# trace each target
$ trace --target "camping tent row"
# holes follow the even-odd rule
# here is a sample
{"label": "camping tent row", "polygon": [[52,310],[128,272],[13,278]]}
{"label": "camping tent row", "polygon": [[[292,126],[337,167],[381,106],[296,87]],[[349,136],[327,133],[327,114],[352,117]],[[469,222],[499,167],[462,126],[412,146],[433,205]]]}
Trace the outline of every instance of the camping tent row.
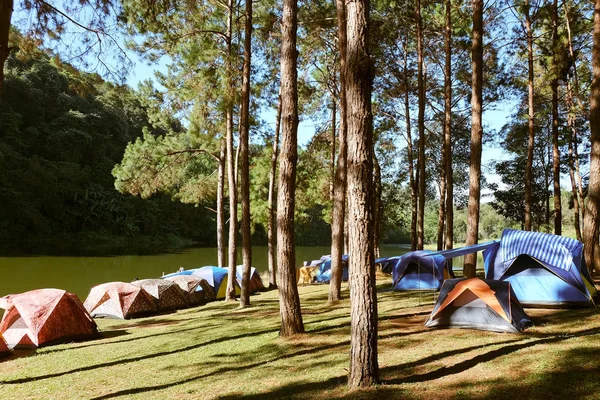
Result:
{"label": "camping tent row", "polygon": [[5,309],[0,325],[0,353],[6,353],[4,345],[11,349],[16,347],[35,348],[48,344],[79,340],[96,337],[98,333],[97,325],[76,295],[59,289],[39,289],[23,293],[6,296],[0,299],[0,307]]}
{"label": "camping tent row", "polygon": [[485,279],[509,282],[516,297],[522,305],[543,307],[552,306],[594,306],[594,297],[598,295],[583,261],[583,244],[575,239],[544,233],[504,229],[500,240],[456,249],[435,252],[425,251],[410,252],[402,256],[378,259],[384,270],[392,271],[395,290],[439,290],[444,280],[453,276],[449,260],[455,257],[477,252],[483,250]]}
{"label": "camping tent row", "polygon": [[[212,300],[225,298],[227,283],[227,269],[209,266],[191,270],[186,270],[164,276],[163,279],[149,279],[137,280],[130,283],[118,282],[112,282],[99,285],[92,288],[84,304],[86,308],[93,317],[105,317],[123,319],[140,317],[202,304]],[[259,274],[253,269],[250,289],[255,291],[264,288]],[[236,294],[240,293],[239,285],[236,283]],[[238,279],[241,280],[241,272]]]}
{"label": "camping tent row", "polygon": [[[126,319],[147,316],[162,312],[180,309],[202,304],[214,297],[211,287],[204,281],[198,278],[191,278],[186,280],[180,279],[176,281],[157,279],[149,279],[137,280],[130,283],[120,282],[111,282],[98,285],[93,287],[84,303],[85,307],[92,317],[102,317],[122,319]],[[196,292],[196,287],[205,287],[206,290]]]}

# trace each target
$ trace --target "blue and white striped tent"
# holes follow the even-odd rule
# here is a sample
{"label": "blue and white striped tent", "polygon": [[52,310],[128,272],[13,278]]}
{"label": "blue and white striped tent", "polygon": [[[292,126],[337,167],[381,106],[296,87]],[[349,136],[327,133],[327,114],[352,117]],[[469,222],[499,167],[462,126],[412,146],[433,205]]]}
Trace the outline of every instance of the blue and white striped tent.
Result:
{"label": "blue and white striped tent", "polygon": [[593,284],[583,260],[583,244],[575,239],[544,233],[505,229],[499,242],[489,247],[483,252],[485,273],[486,279],[502,280],[510,282],[514,292],[521,303],[527,306],[566,306],[571,305],[594,306],[593,298],[597,291]]}

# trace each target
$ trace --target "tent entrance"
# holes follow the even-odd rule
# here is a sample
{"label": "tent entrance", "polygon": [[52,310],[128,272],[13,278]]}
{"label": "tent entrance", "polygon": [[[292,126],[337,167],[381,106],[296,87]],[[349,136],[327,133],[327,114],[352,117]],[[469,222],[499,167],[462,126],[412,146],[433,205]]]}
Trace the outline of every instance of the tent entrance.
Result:
{"label": "tent entrance", "polygon": [[557,274],[540,261],[526,254],[522,254],[515,258],[500,279],[510,282],[517,298],[522,304],[532,307],[539,306],[543,307],[582,303],[587,304],[591,299],[588,295],[573,285]]}

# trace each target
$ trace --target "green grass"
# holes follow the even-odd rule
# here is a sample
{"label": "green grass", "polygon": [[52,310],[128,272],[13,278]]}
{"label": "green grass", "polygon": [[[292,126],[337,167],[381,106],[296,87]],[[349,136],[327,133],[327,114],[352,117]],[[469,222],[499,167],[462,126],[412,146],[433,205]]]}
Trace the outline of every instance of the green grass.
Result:
{"label": "green grass", "polygon": [[104,398],[151,399],[259,399],[304,398],[308,399],[445,398],[479,399],[554,398],[598,398],[600,387],[600,317],[595,309],[563,310],[528,310],[536,325],[520,335],[494,333],[471,330],[430,330],[422,326],[432,308],[433,294],[397,293],[384,290],[390,285],[389,278],[379,281],[379,358],[381,385],[366,390],[349,391],[345,385],[349,357],[349,304],[347,300],[336,306],[326,306],[328,285],[300,287],[306,333],[290,339],[278,338],[279,312],[276,291],[252,296],[252,308],[239,310],[236,304],[215,303],[166,315],[130,321],[97,320],[103,337],[92,341],[45,347],[33,353],[22,351],[0,363],[0,399],[81,399]]}

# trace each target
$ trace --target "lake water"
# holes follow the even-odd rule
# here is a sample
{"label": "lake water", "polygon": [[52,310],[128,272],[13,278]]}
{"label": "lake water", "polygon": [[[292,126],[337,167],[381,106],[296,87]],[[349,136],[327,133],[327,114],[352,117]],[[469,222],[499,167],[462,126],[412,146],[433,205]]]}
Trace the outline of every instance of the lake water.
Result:
{"label": "lake water", "polygon": [[[131,281],[136,278],[140,279],[160,277],[164,273],[174,272],[181,266],[187,269],[217,264],[217,248],[191,248],[177,253],[153,255],[139,255],[96,257],[67,257],[45,256],[17,257],[0,257],[0,296],[42,288],[59,288],[77,294],[82,301],[86,298],[90,288],[95,285],[113,281]],[[296,265],[301,266],[304,260],[319,259],[321,255],[330,253],[330,247],[296,247]],[[253,247],[253,266],[262,272],[267,270],[267,246]],[[408,245],[382,245],[380,249],[382,257],[400,255],[410,250]],[[241,254],[238,254],[238,263],[241,263]]]}

